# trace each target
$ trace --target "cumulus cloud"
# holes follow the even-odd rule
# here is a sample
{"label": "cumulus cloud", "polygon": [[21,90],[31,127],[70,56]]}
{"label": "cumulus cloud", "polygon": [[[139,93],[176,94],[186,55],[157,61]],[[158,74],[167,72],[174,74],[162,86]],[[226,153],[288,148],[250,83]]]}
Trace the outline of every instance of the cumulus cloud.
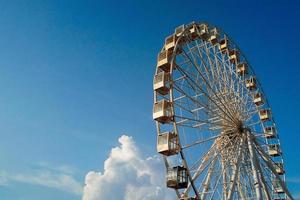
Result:
{"label": "cumulus cloud", "polygon": [[83,200],[98,200],[103,199],[126,200],[168,200],[175,199],[173,195],[173,191],[166,189],[164,179],[164,169],[161,160],[156,156],[145,158],[144,159],[132,138],[124,135],[119,138],[120,145],[112,149],[108,158],[104,163],[104,172],[99,172],[91,171],[87,173],[85,180],[85,186],[83,192]]}
{"label": "cumulus cloud", "polygon": [[54,171],[48,170],[43,170],[45,169],[41,170],[34,171],[30,173],[19,173],[15,174],[13,173],[9,173],[6,171],[0,171],[0,185],[6,185],[10,183],[8,182],[16,182],[35,185],[38,185],[46,187],[53,188],[73,194],[78,196],[82,195],[82,187],[81,183],[76,180],[72,175],[68,174],[60,173]]}

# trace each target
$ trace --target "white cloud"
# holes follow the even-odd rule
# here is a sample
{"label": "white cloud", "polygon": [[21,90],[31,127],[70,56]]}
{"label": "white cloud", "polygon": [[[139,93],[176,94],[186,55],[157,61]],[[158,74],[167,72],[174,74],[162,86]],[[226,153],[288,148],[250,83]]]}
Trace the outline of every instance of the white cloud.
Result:
{"label": "white cloud", "polygon": [[6,177],[1,174],[5,174],[4,173],[0,171],[0,186],[4,186],[8,184],[7,183],[8,181]]}
{"label": "white cloud", "polygon": [[292,178],[287,178],[287,182],[295,184],[300,184],[300,178],[296,177]]}
{"label": "white cloud", "polygon": [[81,183],[74,179],[71,175],[67,174],[54,172],[49,170],[43,170],[45,169],[41,170],[38,170],[31,173],[24,174],[20,173],[17,174],[9,173],[6,171],[0,171],[0,184],[7,185],[10,181],[16,182],[43,186],[51,188],[54,188],[63,191],[76,195],[82,195],[82,187]]}
{"label": "white cloud", "polygon": [[43,161],[44,162],[39,162],[38,161],[37,166],[40,168],[55,172],[66,174],[70,174],[71,175],[77,173],[75,172],[79,172],[77,171],[79,170],[74,167],[69,165],[59,165],[59,166],[51,164],[51,163]]}
{"label": "white cloud", "polygon": [[164,170],[165,170],[161,161],[157,156],[147,158],[143,158],[139,150],[136,146],[132,138],[124,135],[119,138],[120,146],[113,148],[108,158],[104,163],[104,173],[92,171],[86,174],[85,185],[83,193],[83,200],[96,200],[103,199],[126,200],[169,200],[174,199],[174,192],[165,187],[164,176]]}

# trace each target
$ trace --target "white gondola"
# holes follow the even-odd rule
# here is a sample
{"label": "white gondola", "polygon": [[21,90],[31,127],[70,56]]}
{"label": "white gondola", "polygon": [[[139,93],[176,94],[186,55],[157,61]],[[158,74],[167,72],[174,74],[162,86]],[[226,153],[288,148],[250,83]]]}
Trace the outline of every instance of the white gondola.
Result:
{"label": "white gondola", "polygon": [[256,89],[256,81],[255,77],[250,77],[250,78],[246,80],[246,86],[249,90],[253,90]]}
{"label": "white gondola", "polygon": [[170,87],[170,74],[163,71],[155,75],[154,80],[153,86],[154,90],[155,91],[162,95],[165,95],[169,93]]}
{"label": "white gondola", "polygon": [[259,110],[259,114],[260,120],[264,122],[265,121],[270,120],[271,116],[271,110],[269,109],[261,109],[263,110]]}
{"label": "white gondola", "polygon": [[228,40],[226,36],[219,42],[220,45],[220,49],[223,54],[228,53]]}
{"label": "white gondola", "polygon": [[243,62],[238,64],[236,69],[237,73],[237,74],[242,75],[244,75],[248,73],[248,67],[247,63]]}
{"label": "white gondola", "polygon": [[229,52],[229,58],[230,62],[234,64],[238,64],[239,62],[239,51],[235,49],[231,50]]}
{"label": "white gondola", "polygon": [[198,36],[198,29],[196,24],[195,24],[191,25],[191,27],[189,29],[189,35],[192,40],[195,40]]}
{"label": "white gondola", "polygon": [[185,167],[179,166],[175,166],[177,167],[169,168],[167,171],[166,179],[167,185],[167,187],[177,189],[182,189],[187,187],[188,183],[187,169]]}
{"label": "white gondola", "polygon": [[264,134],[266,138],[270,139],[271,138],[275,138],[276,136],[276,131],[274,126],[267,126],[269,127],[265,127],[264,130]]}
{"label": "white gondola", "polygon": [[174,120],[174,116],[172,111],[171,104],[169,101],[165,100],[162,100],[154,103],[153,114],[153,119],[159,122],[164,124],[165,123],[169,123],[173,121]]}
{"label": "white gondola", "polygon": [[280,163],[276,163],[274,164],[276,172],[280,175],[283,175],[285,173],[284,169],[283,164],[281,161]]}
{"label": "white gondola", "polygon": [[170,71],[171,63],[171,61],[172,51],[168,50],[165,50],[163,51],[158,54],[157,63],[157,68],[163,71],[168,72]]}
{"label": "white gondola", "polygon": [[284,193],[284,191],[281,185],[279,180],[278,179],[274,179],[276,180],[273,180],[272,185],[273,185],[273,189],[275,193],[280,194]]}
{"label": "white gondola", "polygon": [[259,93],[255,93],[254,96],[254,100],[253,100],[257,107],[258,106],[265,104],[264,103],[262,96],[262,94],[258,92]]}
{"label": "white gondola", "polygon": [[200,24],[199,26],[199,30],[200,36],[202,39],[207,40],[209,36],[208,26],[205,24]]}
{"label": "white gondola", "polygon": [[173,50],[175,46],[176,42],[178,38],[175,34],[173,34],[171,35],[167,37],[166,36],[165,43],[165,50]]}
{"label": "white gondola", "polygon": [[178,136],[173,132],[164,132],[166,133],[159,134],[157,138],[157,152],[164,155],[169,156],[177,154],[180,150],[178,142]]}
{"label": "white gondola", "polygon": [[210,32],[209,39],[208,40],[212,43],[210,44],[214,45],[218,43],[219,33],[217,29],[218,28],[213,28]]}
{"label": "white gondola", "polygon": [[268,145],[268,152],[269,156],[276,157],[276,156],[280,156],[281,154],[280,149],[278,144],[272,144]]}
{"label": "white gondola", "polygon": [[184,31],[185,27],[185,25],[180,25],[182,26],[178,26],[175,30],[175,35],[178,37],[182,35]]}

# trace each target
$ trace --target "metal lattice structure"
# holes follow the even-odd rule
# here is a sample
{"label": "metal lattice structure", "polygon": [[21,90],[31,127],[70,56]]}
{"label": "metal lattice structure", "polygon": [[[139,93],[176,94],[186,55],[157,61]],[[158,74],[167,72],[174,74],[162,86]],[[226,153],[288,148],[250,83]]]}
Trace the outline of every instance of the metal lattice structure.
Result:
{"label": "metal lattice structure", "polygon": [[157,65],[154,80],[154,99],[153,118],[156,122],[157,132],[157,150],[164,158],[166,169],[166,186],[175,189],[178,199],[184,200],[215,199],[240,199],[244,200],[253,199],[281,200],[286,199],[293,199],[286,186],[284,164],[278,134],[269,104],[263,91],[261,85],[249,63],[237,45],[222,31],[205,23],[192,23],[177,27],[174,33],[165,39],[164,45],[158,56]]}

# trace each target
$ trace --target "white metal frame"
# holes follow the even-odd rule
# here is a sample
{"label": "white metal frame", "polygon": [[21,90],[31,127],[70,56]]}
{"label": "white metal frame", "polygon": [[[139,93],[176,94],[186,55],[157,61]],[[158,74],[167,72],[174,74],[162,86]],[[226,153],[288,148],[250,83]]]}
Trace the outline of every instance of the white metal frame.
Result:
{"label": "white metal frame", "polygon": [[[283,163],[282,154],[276,157],[268,155],[268,144],[280,144],[277,132],[273,138],[265,138],[264,128],[270,126],[276,128],[273,116],[266,120],[260,120],[259,109],[271,109],[260,83],[249,63],[236,44],[221,30],[204,23],[192,23],[181,26],[177,31],[175,46],[171,48],[172,52],[168,65],[170,77],[169,84],[170,90],[166,95],[154,91],[154,103],[163,100],[171,102],[174,118],[173,122],[163,124],[157,121],[156,125],[158,134],[168,131],[177,134],[179,147],[178,154],[170,156],[163,156],[167,169],[175,164],[185,166],[189,181],[187,188],[183,189],[175,189],[178,198],[192,197],[198,199],[222,199],[226,200],[239,199],[246,200],[250,199],[269,200],[277,198],[288,199],[293,199],[286,186],[285,175],[279,175],[274,167],[274,163],[279,162]],[[228,52],[233,49],[238,50],[239,62],[231,62]],[[278,180],[285,193],[276,193],[272,184],[274,180]],[[240,74],[236,70],[239,63],[246,63],[248,73]],[[246,81],[251,77],[255,77],[256,87],[250,90],[246,86]],[[264,99],[264,104],[255,105],[254,96],[258,91]],[[227,39],[227,51],[221,51],[219,42],[223,38]],[[212,43],[208,34],[213,33],[218,30],[217,40]],[[157,67],[156,74],[161,73],[161,69]],[[162,51],[166,50],[163,46]]]}

